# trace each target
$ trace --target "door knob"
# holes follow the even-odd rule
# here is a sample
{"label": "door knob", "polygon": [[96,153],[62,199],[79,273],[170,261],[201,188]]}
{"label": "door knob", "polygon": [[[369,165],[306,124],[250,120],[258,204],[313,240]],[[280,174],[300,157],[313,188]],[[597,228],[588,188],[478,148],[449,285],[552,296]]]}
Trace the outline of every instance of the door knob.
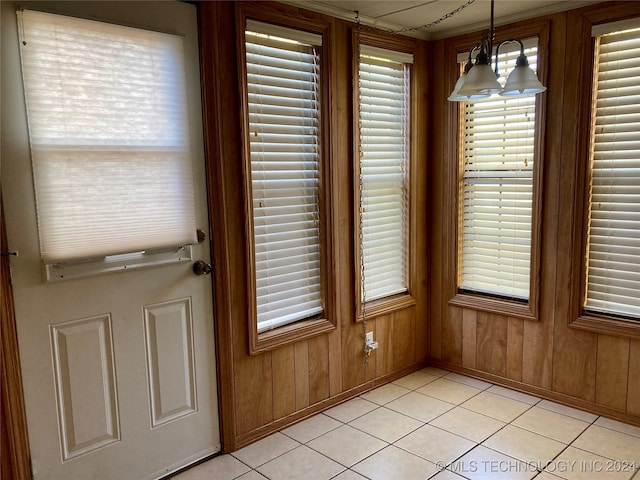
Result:
{"label": "door knob", "polygon": [[197,275],[207,275],[211,273],[212,269],[212,265],[204,262],[205,261],[199,260],[193,264],[193,272]]}

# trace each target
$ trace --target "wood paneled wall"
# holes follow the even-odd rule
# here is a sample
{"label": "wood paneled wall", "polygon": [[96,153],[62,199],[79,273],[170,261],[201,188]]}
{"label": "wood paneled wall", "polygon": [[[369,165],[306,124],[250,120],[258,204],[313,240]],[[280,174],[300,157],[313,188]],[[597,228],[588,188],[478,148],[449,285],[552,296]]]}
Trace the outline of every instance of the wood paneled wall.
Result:
{"label": "wood paneled wall", "polygon": [[[22,380],[17,342],[17,337],[9,257],[0,255],[0,453],[0,479],[26,480],[31,479],[30,455],[26,422],[26,414],[22,392]],[[0,185],[0,252],[8,252],[9,248],[7,240],[2,198],[2,194]]]}
{"label": "wood paneled wall", "polygon": [[353,229],[352,86],[351,23],[279,4],[259,1],[258,8],[275,10],[281,15],[329,20],[332,25],[332,49],[322,53],[331,57],[331,108],[332,214],[336,294],[333,300],[337,317],[336,330],[256,355],[249,354],[245,244],[246,234],[243,201],[240,100],[234,2],[204,2],[200,5],[201,55],[210,206],[215,270],[215,310],[223,450],[232,451],[254,440],[368,389],[425,365],[428,357],[428,303],[427,266],[424,260],[427,254],[427,225],[422,214],[427,208],[427,136],[427,102],[429,47],[426,42],[418,42],[414,63],[415,91],[417,102],[417,144],[414,190],[416,210],[421,215],[414,227],[416,274],[412,291],[416,304],[403,310],[368,319],[367,331],[372,331],[380,347],[371,355],[368,366],[364,365],[362,324],[356,322]]}
{"label": "wood paneled wall", "polygon": [[525,28],[533,22],[548,22],[550,26],[550,41],[546,104],[546,123],[543,158],[544,163],[541,259],[539,321],[520,320],[477,310],[452,306],[448,303],[455,290],[455,230],[450,227],[455,220],[455,200],[448,191],[458,164],[456,148],[447,140],[456,127],[456,105],[445,101],[457,77],[450,47],[455,38],[433,42],[433,64],[447,66],[448,71],[434,79],[432,157],[429,185],[433,208],[430,231],[438,233],[431,237],[431,351],[432,363],[636,424],[640,424],[640,340],[613,336],[576,329],[569,326],[579,307],[572,304],[571,287],[579,282],[580,246],[575,244],[575,230],[584,213],[581,199],[584,194],[584,184],[580,174],[588,158],[586,152],[592,48],[590,36],[592,24],[613,21],[632,16],[640,16],[640,4],[636,2],[607,2],[594,6],[524,22],[518,26]]}
{"label": "wood paneled wall", "polygon": [[[575,279],[579,248],[573,244],[575,224],[583,213],[576,202],[582,187],[578,174],[585,140],[584,123],[579,121],[588,106],[588,90],[583,87],[591,68],[580,61],[582,51],[589,47],[587,30],[591,22],[611,21],[640,13],[640,2],[612,2],[535,20],[550,23],[550,46],[545,138],[539,321],[533,322],[447,304],[455,287],[455,242],[450,229],[455,202],[448,189],[457,164],[456,152],[446,138],[458,128],[451,104],[445,101],[456,79],[455,59],[448,56],[450,40],[418,43],[414,70],[417,100],[416,210],[423,215],[416,221],[415,246],[418,277],[412,292],[417,305],[369,320],[368,324],[380,346],[364,367],[361,324],[355,323],[352,165],[351,24],[331,18],[333,30],[331,87],[332,157],[335,172],[332,185],[335,252],[337,329],[260,355],[249,356],[248,337],[245,242],[239,88],[234,2],[202,2],[200,7],[201,58],[209,201],[215,266],[215,315],[223,449],[230,452],[254,440],[379,384],[422,366],[430,356],[431,363],[640,425],[640,341],[583,331],[567,326],[575,309],[568,292]],[[24,426],[11,434],[7,424],[23,421],[23,415],[3,411],[3,441],[22,441],[13,471],[17,479],[28,477],[28,450]],[[260,2],[259,7],[278,10],[282,15],[300,15],[311,19],[328,17],[282,5]],[[3,320],[9,318],[7,282],[3,282]]]}

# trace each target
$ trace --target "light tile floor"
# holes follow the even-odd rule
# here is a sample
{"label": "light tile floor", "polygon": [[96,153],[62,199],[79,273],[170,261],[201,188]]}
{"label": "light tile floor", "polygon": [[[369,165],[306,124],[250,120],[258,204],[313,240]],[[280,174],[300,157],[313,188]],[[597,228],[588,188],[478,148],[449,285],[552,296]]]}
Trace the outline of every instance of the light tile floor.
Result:
{"label": "light tile floor", "polygon": [[640,480],[640,428],[615,421],[475,379],[433,368],[426,368],[355,398],[228,455],[221,455],[173,477],[177,480],[458,480],[464,479],[517,480],[580,480],[601,479]]}

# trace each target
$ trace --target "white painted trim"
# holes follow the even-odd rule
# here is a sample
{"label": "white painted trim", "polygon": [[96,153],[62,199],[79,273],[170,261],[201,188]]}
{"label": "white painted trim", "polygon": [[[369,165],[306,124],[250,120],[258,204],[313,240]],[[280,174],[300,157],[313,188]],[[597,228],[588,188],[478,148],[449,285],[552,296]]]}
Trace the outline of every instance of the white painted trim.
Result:
{"label": "white painted trim", "polygon": [[367,45],[361,45],[360,50],[360,54],[363,56],[378,57],[386,59],[394,62],[406,64],[413,64],[414,62],[413,54],[406,53],[393,50],[380,48]]}
{"label": "white painted trim", "polygon": [[596,25],[592,25],[592,37],[596,37],[599,36],[613,33],[627,30],[636,29],[640,27],[640,18],[632,18],[625,20],[614,22]]}
{"label": "white painted trim", "polygon": [[[335,6],[331,6],[324,4],[318,3],[308,0],[281,0],[280,3],[287,4],[313,11],[355,23],[355,11]],[[375,27],[385,30],[397,31],[407,27],[406,26],[390,22],[388,22],[361,14],[360,15],[361,24],[365,25]],[[428,32],[420,30],[419,31],[407,33],[404,35],[427,40],[431,37]]]}
{"label": "white painted trim", "polygon": [[247,19],[246,26],[246,30],[251,32],[283,38],[297,41],[306,45],[321,46],[322,44],[322,35],[317,34],[300,30],[257,21],[251,19]]}
{"label": "white painted trim", "polygon": [[[584,7],[593,4],[602,3],[607,0],[565,0],[557,3],[520,12],[516,14],[495,18],[495,26],[507,25],[518,21]],[[486,17],[478,22],[458,27],[429,32],[422,30],[404,33],[404,35],[427,40],[436,40],[488,29],[490,20],[489,10],[487,6]],[[331,6],[310,0],[280,0],[281,3],[287,4],[328,15],[355,23],[355,15],[354,11],[335,6]],[[397,31],[408,26],[389,22],[361,14],[360,18],[363,25],[375,27]],[[422,23],[426,24],[436,19],[424,18]]]}

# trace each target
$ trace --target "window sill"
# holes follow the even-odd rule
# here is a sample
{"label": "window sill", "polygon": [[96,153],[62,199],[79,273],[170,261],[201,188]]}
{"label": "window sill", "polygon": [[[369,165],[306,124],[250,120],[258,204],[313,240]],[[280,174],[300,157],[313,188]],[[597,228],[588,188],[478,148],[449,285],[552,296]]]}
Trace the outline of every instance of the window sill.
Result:
{"label": "window sill", "polygon": [[314,336],[329,332],[336,328],[334,323],[324,318],[313,318],[277,328],[258,334],[257,332],[251,335],[250,350],[250,355],[257,355],[299,341],[310,338]]}
{"label": "window sill", "polygon": [[448,301],[449,305],[473,309],[495,314],[532,321],[538,321],[537,313],[531,307],[530,303],[526,304],[507,300],[466,293],[458,293]]}
{"label": "window sill", "polygon": [[[403,293],[392,297],[367,302],[365,306],[365,314],[367,318],[371,318],[391,313],[411,307],[417,303],[414,297],[407,293]],[[358,322],[363,320],[360,307],[358,304],[358,310],[359,314],[357,320]]]}
{"label": "window sill", "polygon": [[640,321],[627,320],[603,316],[599,316],[591,314],[583,313],[574,320],[569,322],[569,326],[573,328],[609,335],[625,337],[635,339],[640,339]]}

